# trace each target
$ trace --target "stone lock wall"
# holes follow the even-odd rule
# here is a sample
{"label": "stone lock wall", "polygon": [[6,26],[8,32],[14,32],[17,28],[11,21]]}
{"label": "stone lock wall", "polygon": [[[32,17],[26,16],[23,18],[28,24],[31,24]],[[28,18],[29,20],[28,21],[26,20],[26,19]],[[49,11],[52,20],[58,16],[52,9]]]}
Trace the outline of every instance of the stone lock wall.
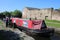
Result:
{"label": "stone lock wall", "polygon": [[39,19],[43,19],[56,20],[60,20],[60,12],[57,11],[52,8],[46,8],[42,9],[30,8],[31,9],[27,8],[25,8],[24,7],[23,12],[22,18],[29,18],[36,19],[34,18]]}

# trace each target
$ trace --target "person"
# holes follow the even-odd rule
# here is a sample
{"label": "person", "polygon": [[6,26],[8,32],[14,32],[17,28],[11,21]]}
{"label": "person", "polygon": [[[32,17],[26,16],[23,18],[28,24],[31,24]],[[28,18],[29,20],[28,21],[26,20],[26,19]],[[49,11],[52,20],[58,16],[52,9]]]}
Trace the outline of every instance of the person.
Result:
{"label": "person", "polygon": [[6,18],[6,27],[8,27],[8,20],[9,20],[7,16]]}
{"label": "person", "polygon": [[30,19],[31,21],[31,18]]}
{"label": "person", "polygon": [[35,19],[36,20],[37,20],[36,16]]}

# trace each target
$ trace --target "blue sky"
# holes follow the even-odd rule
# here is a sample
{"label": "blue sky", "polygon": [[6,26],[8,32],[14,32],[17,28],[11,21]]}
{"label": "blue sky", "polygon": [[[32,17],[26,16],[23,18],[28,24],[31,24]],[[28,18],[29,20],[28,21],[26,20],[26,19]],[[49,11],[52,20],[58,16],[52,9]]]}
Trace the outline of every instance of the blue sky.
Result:
{"label": "blue sky", "polygon": [[22,11],[24,7],[28,7],[41,8],[50,8],[51,7],[56,8],[60,8],[60,0],[0,0],[0,12],[5,11],[15,11],[13,10],[17,9]]}

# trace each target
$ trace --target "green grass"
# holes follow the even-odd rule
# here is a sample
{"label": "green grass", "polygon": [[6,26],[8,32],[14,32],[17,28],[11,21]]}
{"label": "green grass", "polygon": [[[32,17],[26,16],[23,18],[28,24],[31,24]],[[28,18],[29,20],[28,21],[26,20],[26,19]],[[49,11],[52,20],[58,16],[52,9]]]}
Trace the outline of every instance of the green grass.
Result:
{"label": "green grass", "polygon": [[60,24],[58,24],[46,23],[47,26],[53,27],[60,28]]}
{"label": "green grass", "polygon": [[0,29],[4,30],[5,29],[4,24],[2,20],[0,20]]}
{"label": "green grass", "polygon": [[45,20],[47,26],[53,27],[60,28],[60,21],[54,20]]}
{"label": "green grass", "polygon": [[0,25],[2,25],[3,24],[1,20],[0,21]]}
{"label": "green grass", "polygon": [[44,21],[49,22],[60,23],[60,21],[54,20],[46,20]]}

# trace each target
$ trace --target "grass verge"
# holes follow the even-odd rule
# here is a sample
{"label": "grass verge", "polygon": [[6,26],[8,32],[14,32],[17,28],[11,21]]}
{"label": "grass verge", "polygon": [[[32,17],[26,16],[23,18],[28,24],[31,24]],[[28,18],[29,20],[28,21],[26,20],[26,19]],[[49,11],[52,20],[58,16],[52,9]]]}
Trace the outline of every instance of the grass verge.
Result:
{"label": "grass verge", "polygon": [[60,23],[60,21],[54,20],[44,20],[47,22],[59,23]]}
{"label": "grass verge", "polygon": [[60,28],[60,21],[54,20],[45,20],[47,26],[53,27]]}
{"label": "grass verge", "polygon": [[3,24],[1,20],[0,21],[0,25],[2,25]]}

